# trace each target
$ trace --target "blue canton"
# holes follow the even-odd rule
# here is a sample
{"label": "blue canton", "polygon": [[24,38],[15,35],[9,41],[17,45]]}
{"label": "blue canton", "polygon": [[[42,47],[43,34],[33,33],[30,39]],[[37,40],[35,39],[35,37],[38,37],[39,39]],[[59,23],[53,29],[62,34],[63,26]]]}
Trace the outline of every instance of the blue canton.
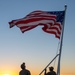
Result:
{"label": "blue canton", "polygon": [[53,14],[57,16],[56,20],[57,22],[61,22],[61,25],[63,23],[64,19],[65,11],[54,11],[50,12],[46,12],[52,14]]}

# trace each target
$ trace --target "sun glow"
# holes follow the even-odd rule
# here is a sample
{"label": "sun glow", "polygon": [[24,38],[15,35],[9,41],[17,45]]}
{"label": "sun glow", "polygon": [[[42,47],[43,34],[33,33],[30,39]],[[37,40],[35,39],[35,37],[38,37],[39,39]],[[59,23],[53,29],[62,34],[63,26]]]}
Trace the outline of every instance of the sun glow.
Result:
{"label": "sun glow", "polygon": [[11,73],[0,73],[0,75],[17,75],[17,73],[13,73],[15,72]]}
{"label": "sun glow", "polygon": [[2,75],[9,75],[11,74],[5,73]]}
{"label": "sun glow", "polygon": [[18,75],[18,73],[14,71],[15,72],[10,72],[8,73],[9,72],[0,73],[0,75]]}
{"label": "sun glow", "polygon": [[14,72],[4,73],[0,73],[0,75],[18,75],[18,72],[17,74],[14,70]]}

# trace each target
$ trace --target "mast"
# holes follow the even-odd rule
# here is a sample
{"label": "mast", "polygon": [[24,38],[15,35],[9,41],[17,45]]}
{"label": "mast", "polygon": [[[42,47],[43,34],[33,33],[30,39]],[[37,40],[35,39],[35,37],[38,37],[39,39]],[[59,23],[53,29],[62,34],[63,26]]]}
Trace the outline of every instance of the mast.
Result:
{"label": "mast", "polygon": [[65,5],[65,12],[63,24],[62,29],[61,37],[60,46],[59,53],[58,64],[57,71],[57,75],[60,75],[60,64],[61,56],[62,48],[63,38],[64,30],[65,18],[66,13],[67,5]]}

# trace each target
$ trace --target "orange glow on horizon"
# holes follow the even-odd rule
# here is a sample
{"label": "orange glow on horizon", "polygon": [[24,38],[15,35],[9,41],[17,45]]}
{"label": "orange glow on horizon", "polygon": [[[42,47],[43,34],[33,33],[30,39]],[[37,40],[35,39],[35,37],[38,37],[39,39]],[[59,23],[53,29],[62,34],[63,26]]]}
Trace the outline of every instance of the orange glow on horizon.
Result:
{"label": "orange glow on horizon", "polygon": [[6,73],[0,73],[0,75],[10,75],[12,74]]}
{"label": "orange glow on horizon", "polygon": [[5,72],[7,71],[2,71],[1,73],[0,71],[0,75],[18,75],[18,72],[13,71],[9,71]]}
{"label": "orange glow on horizon", "polygon": [[18,75],[15,73],[0,73],[0,75]]}

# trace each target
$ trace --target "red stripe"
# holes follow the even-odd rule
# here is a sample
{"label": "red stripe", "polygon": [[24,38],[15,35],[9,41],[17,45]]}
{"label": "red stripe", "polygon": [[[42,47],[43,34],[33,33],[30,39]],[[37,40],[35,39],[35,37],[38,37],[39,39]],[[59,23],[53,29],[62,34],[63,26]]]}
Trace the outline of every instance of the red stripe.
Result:
{"label": "red stripe", "polygon": [[[36,27],[38,26],[32,26],[29,28],[28,27],[30,26],[24,27],[26,26],[22,27],[20,27],[21,31],[23,32],[22,33],[23,33]],[[24,30],[22,31],[23,28],[24,29],[25,29],[27,30]],[[28,28],[28,29],[27,29],[26,28]]]}
{"label": "red stripe", "polygon": [[33,22],[35,22],[43,20],[51,20],[55,22],[55,20],[54,19],[44,18],[31,18],[33,19],[23,20],[19,21],[14,24],[16,25],[21,24],[25,24]]}
{"label": "red stripe", "polygon": [[[61,24],[60,23],[56,22],[56,15],[52,15],[43,11],[40,11],[38,10],[38,11],[34,11],[34,12],[32,12],[25,17],[21,19],[13,20],[11,22],[8,23],[10,24],[10,27],[13,27],[14,25],[18,26],[22,32],[23,33],[34,28],[40,25],[43,25],[44,27],[42,28],[42,30],[48,33],[54,34],[55,36],[60,39],[60,36],[57,36],[61,34],[61,30],[62,30]],[[44,24],[44,20],[48,21],[47,20],[50,21],[49,23],[46,24]],[[33,25],[25,26],[26,24],[31,23]],[[54,22],[54,25],[53,25],[52,20]],[[23,24],[22,26],[19,26],[19,25]],[[34,25],[34,21],[36,24]],[[52,30],[52,31],[48,31],[48,30]],[[54,32],[53,30],[55,30]],[[40,21],[40,24],[39,21]],[[55,31],[57,31],[55,32]],[[57,34],[59,34],[57,35]],[[25,24],[25,25],[24,25]],[[57,32],[57,33],[56,33]]]}
{"label": "red stripe", "polygon": [[60,29],[61,31],[60,27],[60,25],[57,29],[57,27],[50,27],[50,29],[58,30],[57,31],[60,35],[61,33]]}
{"label": "red stripe", "polygon": [[[57,33],[54,31],[47,31],[43,29],[43,31],[51,34],[55,34],[56,38],[59,38],[60,40],[60,36],[57,36]],[[60,35],[60,34],[59,33],[59,35]]]}

